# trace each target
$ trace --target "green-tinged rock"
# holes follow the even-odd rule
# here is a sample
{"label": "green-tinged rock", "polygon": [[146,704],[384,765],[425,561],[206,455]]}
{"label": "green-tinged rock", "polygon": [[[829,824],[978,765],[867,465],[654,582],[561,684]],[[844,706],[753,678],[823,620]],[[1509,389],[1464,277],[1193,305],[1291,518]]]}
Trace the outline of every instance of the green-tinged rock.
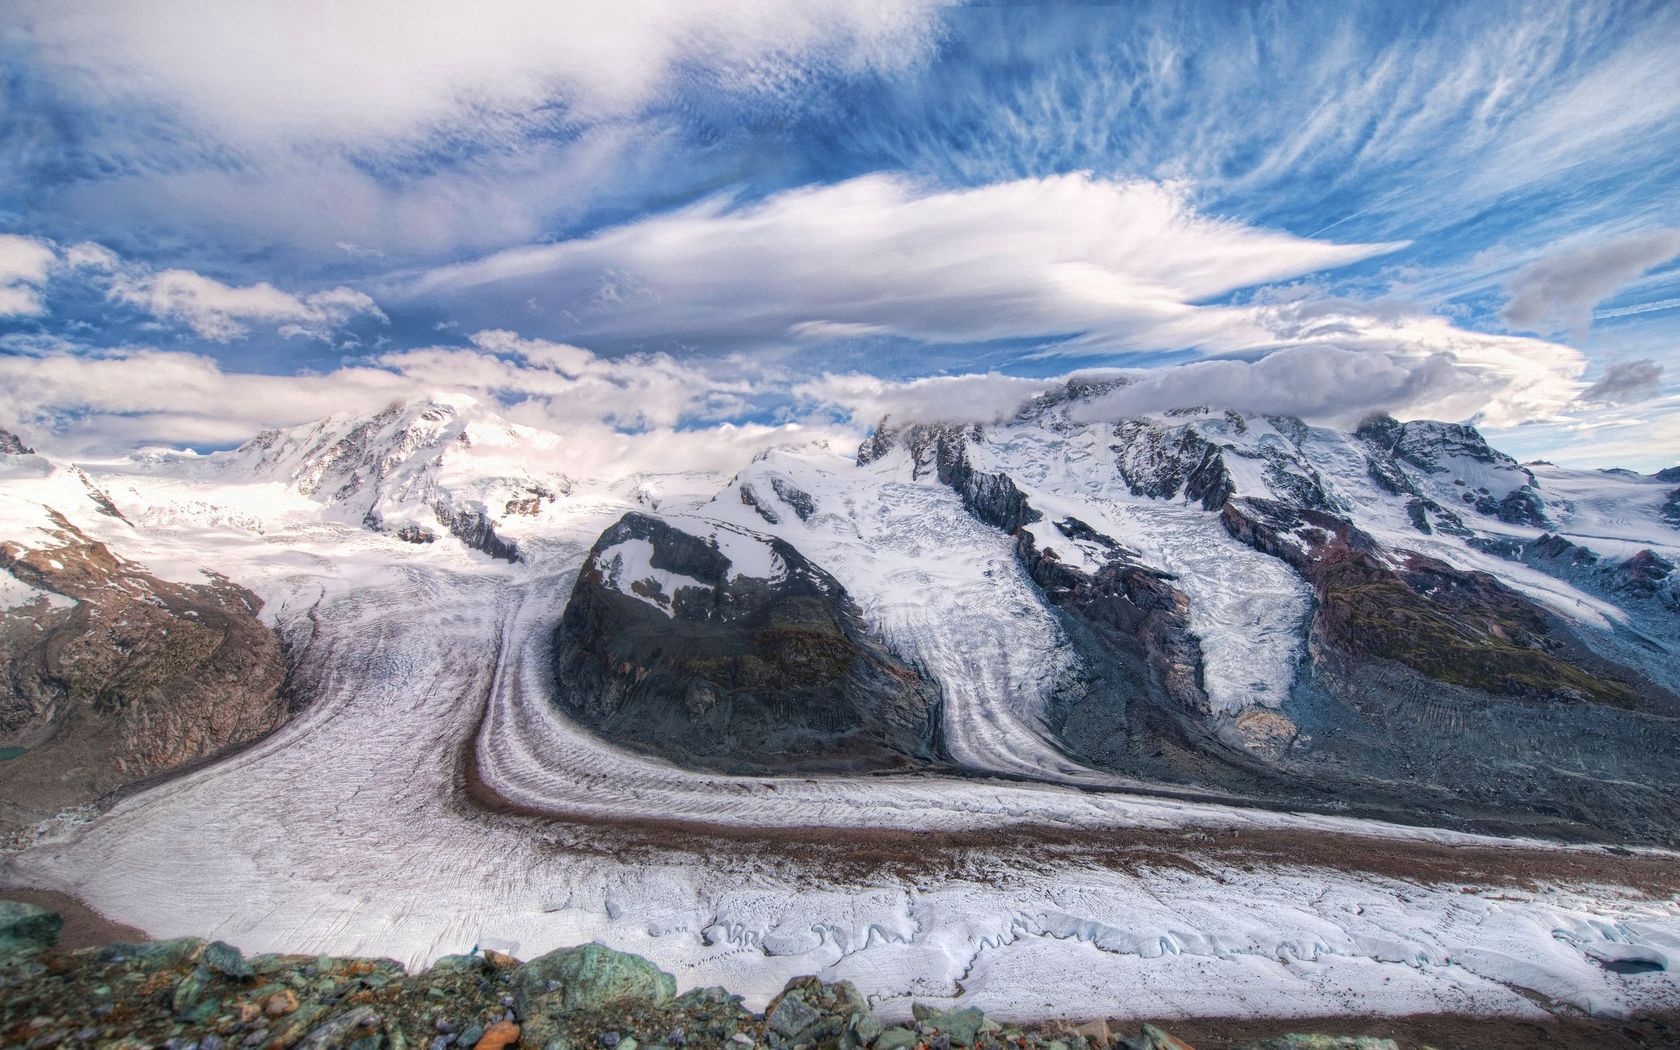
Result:
{"label": "green-tinged rock", "polygon": [[1251,1045],[1243,1050],[1398,1050],[1398,1046],[1393,1039],[1369,1036],[1336,1036],[1319,1034],[1292,1033]]}
{"label": "green-tinged rock", "polygon": [[847,1045],[854,1047],[867,1047],[874,1043],[885,1030],[885,1025],[871,1014],[866,1012],[859,1012],[852,1015],[849,1023]]}
{"label": "green-tinged rock", "polygon": [[460,972],[476,973],[486,968],[487,964],[481,956],[473,955],[456,954],[444,956],[435,961],[428,972],[435,974],[440,974]]}
{"label": "green-tinged rock", "polygon": [[63,925],[62,917],[58,913],[27,903],[5,900],[0,900],[0,956],[19,954],[30,954],[50,948],[57,944]]}
{"label": "green-tinged rock", "polygon": [[620,1042],[615,1050],[637,1050],[638,1045],[637,1041],[632,1037],[625,1037]]}
{"label": "green-tinged rock", "polygon": [[814,976],[803,976],[790,979],[781,993],[782,997],[795,996],[821,1012],[846,1014],[869,1011],[867,1001],[850,981],[826,982]]}
{"label": "green-tinged rock", "polygon": [[179,938],[163,941],[131,943],[118,943],[105,946],[99,950],[96,957],[102,963],[135,962],[148,967],[167,968],[185,965],[197,960],[207,942],[198,938]]}
{"label": "green-tinged rock", "polygon": [[228,978],[241,981],[248,980],[254,976],[253,968],[244,958],[239,949],[222,941],[215,941],[205,947],[201,956],[201,963],[212,971]]}
{"label": "green-tinged rock", "polygon": [[891,1027],[882,1032],[872,1045],[873,1050],[908,1050],[920,1041],[920,1036],[913,1030],[903,1027]]}
{"label": "green-tinged rock", "polygon": [[1190,1050],[1189,1045],[1180,1040],[1161,1029],[1151,1024],[1143,1024],[1141,1038],[1137,1044],[1140,1050]]}
{"label": "green-tinged rock", "polygon": [[912,1014],[918,1023],[933,1025],[948,1037],[952,1043],[971,1047],[986,1021],[984,1015],[976,1008],[968,1007],[944,1011],[917,1003],[912,1005]]}
{"label": "green-tinged rock", "polygon": [[203,997],[210,981],[210,973],[204,966],[198,966],[177,984],[172,997],[172,1006],[177,1015],[184,1017]]}
{"label": "green-tinged rock", "polygon": [[555,951],[522,964],[514,974],[512,983],[515,1008],[522,1018],[542,1011],[557,1012],[599,1008],[617,1002],[642,1001],[658,1005],[668,1004],[675,998],[675,979],[646,960],[594,943]]}
{"label": "green-tinged rock", "polygon": [[203,998],[181,1016],[181,1020],[189,1024],[198,1025],[205,1024],[221,1012],[222,1002],[215,998]]}
{"label": "green-tinged rock", "polygon": [[464,1029],[457,1040],[458,1045],[466,1047],[473,1047],[482,1037],[485,1030],[484,1026],[480,1024],[473,1024]]}
{"label": "green-tinged rock", "polygon": [[327,1008],[314,1004],[308,1004],[300,1007],[290,1014],[272,1019],[272,1026],[269,1030],[269,1038],[263,1046],[290,1047],[303,1037],[306,1032],[311,1032]]}
{"label": "green-tinged rock", "polygon": [[381,1015],[371,1007],[360,1006],[330,1018],[313,1028],[296,1046],[296,1050],[334,1050],[352,1047],[380,1030],[384,1024]]}
{"label": "green-tinged rock", "polygon": [[772,1031],[791,1039],[813,1025],[822,1018],[821,1012],[808,1005],[796,994],[782,996],[766,1016],[766,1022]]}
{"label": "green-tinged rock", "polygon": [[677,1009],[688,1010],[707,1005],[721,1005],[740,1001],[742,997],[733,994],[721,986],[710,986],[693,989],[684,993],[675,1000],[673,1004]]}

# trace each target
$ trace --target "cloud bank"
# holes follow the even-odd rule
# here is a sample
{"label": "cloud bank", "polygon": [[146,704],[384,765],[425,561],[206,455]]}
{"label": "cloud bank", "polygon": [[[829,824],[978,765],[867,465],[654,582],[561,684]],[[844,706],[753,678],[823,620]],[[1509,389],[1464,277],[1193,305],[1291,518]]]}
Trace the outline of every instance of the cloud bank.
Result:
{"label": "cloud bank", "polygon": [[446,129],[459,133],[550,119],[591,120],[625,113],[646,105],[683,73],[702,75],[747,89],[770,90],[821,65],[845,69],[898,68],[932,40],[934,3],[851,0],[814,4],[783,0],[745,4],[728,0],[621,0],[609,5],[508,2],[487,9],[443,0],[367,0],[352,4],[307,0],[281,4],[198,4],[169,0],[133,0],[116,8],[44,2],[18,4],[13,31],[31,54],[74,90],[105,106],[126,102],[162,107],[236,141],[341,142],[420,137]]}
{"label": "cloud bank", "polygon": [[1079,336],[1078,349],[1159,349],[1242,343],[1240,314],[1195,303],[1247,287],[1342,266],[1394,250],[1397,244],[1340,244],[1292,236],[1202,214],[1174,186],[1148,181],[1117,181],[1074,174],[956,190],[929,190],[898,177],[879,175],[794,191],[743,206],[716,200],[572,241],[507,250],[473,262],[438,268],[390,291],[398,298],[439,300],[477,320],[530,314],[535,303],[575,338],[665,339],[714,346],[751,346],[812,337],[892,335],[934,344]]}
{"label": "cloud bank", "polygon": [[1515,328],[1532,331],[1571,329],[1583,333],[1592,321],[1593,308],[1654,267],[1680,255],[1680,229],[1669,229],[1624,236],[1590,246],[1557,252],[1521,268],[1507,286],[1510,297],[1500,316]]}

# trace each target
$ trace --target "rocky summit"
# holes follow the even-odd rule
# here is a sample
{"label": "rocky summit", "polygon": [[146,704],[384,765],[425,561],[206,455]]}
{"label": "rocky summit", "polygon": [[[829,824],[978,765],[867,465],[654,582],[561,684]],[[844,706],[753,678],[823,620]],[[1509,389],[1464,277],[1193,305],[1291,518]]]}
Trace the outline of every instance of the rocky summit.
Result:
{"label": "rocky summit", "polygon": [[589,554],[556,629],[555,679],[560,707],[613,740],[702,768],[731,772],[857,771],[930,765],[940,757],[938,689],[874,638],[855,604],[837,580],[785,542],[738,530],[700,528],[632,512],[606,531]]}

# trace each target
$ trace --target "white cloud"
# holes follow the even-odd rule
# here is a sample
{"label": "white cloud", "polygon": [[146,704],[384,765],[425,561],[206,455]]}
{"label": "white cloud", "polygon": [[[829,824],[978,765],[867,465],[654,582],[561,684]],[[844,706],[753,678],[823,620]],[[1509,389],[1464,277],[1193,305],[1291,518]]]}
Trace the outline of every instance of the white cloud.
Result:
{"label": "white cloud", "polygon": [[282,335],[330,340],[334,331],[356,316],[363,315],[385,320],[385,315],[368,295],[342,286],[300,296],[287,293],[265,282],[243,287],[231,286],[186,269],[152,271],[132,269],[119,275],[110,286],[111,298],[136,306],[159,319],[182,322],[201,338],[222,343],[248,335],[248,322],[274,324]]}
{"label": "white cloud", "polygon": [[[1492,426],[1508,426],[1557,416],[1567,411],[1579,393],[1586,359],[1571,346],[1533,338],[1488,334],[1460,328],[1447,319],[1394,303],[1362,303],[1328,297],[1260,306],[1252,310],[1252,323],[1272,335],[1272,349],[1299,347],[1363,353],[1378,359],[1360,368],[1367,381],[1391,383],[1392,402],[1382,406],[1398,415],[1456,420],[1474,419]],[[1351,405],[1363,397],[1381,403],[1380,390],[1350,383],[1345,394]],[[1304,413],[1319,418],[1349,420],[1351,414],[1334,412],[1334,390],[1327,389],[1324,409]],[[1417,378],[1403,384],[1387,365]],[[1324,357],[1325,362],[1342,361],[1340,357]]]}
{"label": "white cloud", "polygon": [[1463,420],[1500,385],[1497,379],[1465,368],[1443,353],[1419,359],[1345,349],[1331,345],[1302,345],[1285,349],[1255,361],[1222,360],[1202,361],[1136,374],[1126,386],[1075,408],[1075,419],[1112,420],[1182,407],[1203,406],[1247,412],[1297,416],[1313,421],[1349,426],[1375,411],[1390,411],[1406,419],[1429,416]]}
{"label": "white cloud", "polygon": [[793,388],[793,395],[822,407],[841,410],[856,424],[870,425],[887,416],[897,422],[925,422],[994,423],[1011,417],[1028,399],[1059,387],[1067,378],[1033,379],[992,373],[929,377],[907,380],[890,380],[864,374],[828,374]]}
{"label": "white cloud", "polygon": [[43,288],[56,259],[56,253],[50,245],[37,239],[9,234],[0,234],[0,316],[36,316],[45,312]]}
{"label": "white cloud", "polygon": [[120,266],[120,260],[116,253],[101,245],[91,242],[82,242],[66,247],[62,253],[62,260],[65,266],[73,271],[88,270],[102,272],[112,272]]}
{"label": "white cloud", "polygon": [[437,347],[395,352],[380,356],[379,362],[426,387],[462,389],[540,405],[543,416],[556,420],[591,419],[615,428],[670,428],[685,420],[718,418],[738,413],[754,390],[751,383],[722,379],[663,354],[643,354],[607,359],[575,346],[521,337],[508,330],[487,330],[472,335],[473,348]]}
{"label": "white cloud", "polygon": [[1680,230],[1670,229],[1623,236],[1596,244],[1559,251],[1519,269],[1508,285],[1510,298],[1501,315],[1512,326],[1536,332],[1551,327],[1582,332],[1591,324],[1593,307],[1652,268],[1680,254]]}
{"label": "white cloud", "polygon": [[11,13],[17,31],[62,80],[99,104],[131,99],[171,107],[237,140],[333,141],[416,137],[438,128],[480,132],[506,122],[540,120],[542,108],[558,102],[571,120],[586,120],[630,112],[656,98],[675,75],[695,67],[731,88],[771,91],[815,66],[848,69],[895,67],[916,56],[932,38],[934,5],[926,1],[838,0],[817,5],[794,0],[619,0],[611,5],[526,1],[469,6],[447,0],[366,0],[351,4],[306,0],[283,4],[198,4],[172,0],[133,0],[116,8],[37,1]]}
{"label": "white cloud", "polygon": [[768,445],[833,438],[855,443],[857,428],[795,422],[773,425],[714,421],[763,391],[747,380],[715,375],[656,354],[609,361],[579,347],[522,338],[508,331],[484,331],[473,336],[471,347],[432,347],[383,355],[371,366],[345,367],[320,375],[270,375],[223,371],[211,357],[138,347],[100,354],[83,347],[9,342],[14,354],[0,355],[0,386],[10,395],[0,406],[0,424],[28,434],[33,442],[59,454],[108,454],[142,446],[190,443],[203,447],[238,443],[269,427],[293,425],[340,413],[371,413],[396,400],[462,392],[497,405],[506,417],[567,436],[567,472],[612,475],[635,471],[734,470]]}
{"label": "white cloud", "polygon": [[[1348,402],[1508,424],[1555,415],[1576,399],[1585,362],[1578,350],[1543,340],[1473,332],[1405,303],[1327,297],[1315,287],[1299,286],[1243,304],[1205,305],[1234,290],[1290,279],[1370,257],[1393,246],[1318,242],[1203,215],[1170,186],[1072,175],[946,192],[923,192],[902,180],[879,175],[781,195],[747,207],[712,203],[568,242],[519,249],[432,272],[398,295],[441,299],[467,315],[510,311],[533,296],[584,339],[775,347],[791,342],[886,337],[944,345],[997,340],[1040,340],[1042,356],[1082,354],[1122,358],[1126,352],[1193,349],[1207,356],[1257,358],[1295,346],[1339,351],[1287,357],[1254,373],[1256,381],[1314,360],[1349,383]],[[1330,412],[1329,401],[1302,395],[1300,411]],[[853,399],[867,395],[871,379],[851,376]],[[1235,364],[1205,373],[1231,379],[1250,366]],[[1375,356],[1355,366],[1348,357],[1357,352]]]}
{"label": "white cloud", "polygon": [[1609,366],[1598,380],[1580,394],[1582,402],[1606,404],[1626,404],[1650,399],[1659,393],[1664,367],[1650,358],[1616,363]]}
{"label": "white cloud", "polygon": [[1087,345],[1110,349],[1175,349],[1229,336],[1245,319],[1239,312],[1193,304],[1229,291],[1352,263],[1399,246],[1319,242],[1200,214],[1173,187],[1151,182],[1115,182],[1075,174],[942,192],[925,191],[900,178],[870,175],[832,186],[795,190],[746,207],[715,201],[573,241],[508,250],[477,261],[433,270],[397,294],[448,300],[456,310],[477,310],[485,323],[532,298],[575,320],[580,338],[625,337],[749,345],[828,334],[885,334],[942,343],[1083,334]]}

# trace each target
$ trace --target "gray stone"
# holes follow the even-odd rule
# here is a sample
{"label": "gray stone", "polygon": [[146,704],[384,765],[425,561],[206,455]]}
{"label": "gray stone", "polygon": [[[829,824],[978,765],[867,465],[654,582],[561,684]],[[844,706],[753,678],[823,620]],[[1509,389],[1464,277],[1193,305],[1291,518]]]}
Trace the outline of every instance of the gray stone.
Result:
{"label": "gray stone", "polygon": [[464,972],[478,972],[486,967],[486,962],[481,956],[456,954],[442,957],[433,963],[430,972],[439,973]]}
{"label": "gray stone", "polygon": [[353,1046],[383,1026],[383,1018],[372,1007],[360,1006],[330,1018],[314,1028],[296,1046],[296,1050],[329,1050],[333,1048]]}
{"label": "gray stone", "polygon": [[520,1017],[530,1017],[542,1010],[558,1012],[598,1008],[619,1002],[644,1001],[663,1006],[675,998],[675,979],[646,960],[595,943],[555,951],[522,964],[514,973],[512,982],[515,1007]]}
{"label": "gray stone", "polygon": [[882,1032],[872,1045],[873,1050],[909,1050],[919,1042],[920,1038],[917,1033],[908,1028],[902,1027],[892,1027]]}
{"label": "gray stone", "polygon": [[912,1006],[912,1014],[918,1022],[936,1027],[949,1038],[952,1043],[971,1047],[986,1020],[980,1010],[970,1007],[942,1011],[918,1003]]}
{"label": "gray stone", "polygon": [[857,1013],[852,1016],[849,1027],[849,1045],[856,1047],[867,1047],[874,1043],[885,1029],[884,1024],[870,1013]]}
{"label": "gray stone", "polygon": [[772,1030],[786,1037],[791,1038],[798,1035],[821,1019],[821,1013],[793,995],[787,995],[782,998],[767,1017],[767,1023]]}
{"label": "gray stone", "polygon": [[216,941],[206,946],[201,957],[201,962],[212,971],[235,980],[248,980],[254,976],[253,968],[243,957],[239,949],[223,941]]}

